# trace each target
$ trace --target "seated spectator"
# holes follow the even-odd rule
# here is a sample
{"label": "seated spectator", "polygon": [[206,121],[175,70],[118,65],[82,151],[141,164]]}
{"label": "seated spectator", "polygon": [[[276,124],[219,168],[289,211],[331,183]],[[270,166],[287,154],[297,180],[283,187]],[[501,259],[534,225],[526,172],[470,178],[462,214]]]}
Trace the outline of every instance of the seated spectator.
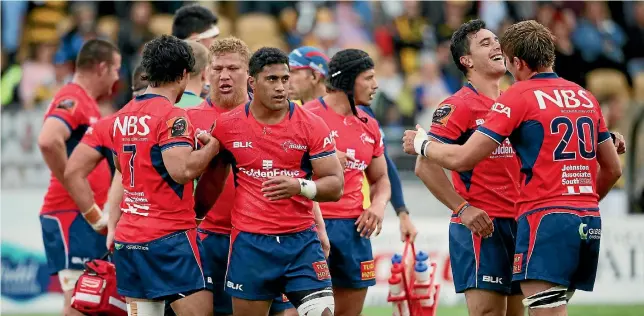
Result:
{"label": "seated spectator", "polygon": [[39,103],[49,101],[55,92],[56,76],[55,69],[53,63],[53,59],[56,49],[56,44],[51,42],[31,44],[30,54],[29,58],[22,66],[22,80],[19,87],[21,101],[23,108],[31,110],[36,107]]}
{"label": "seated spectator", "polygon": [[[597,63],[604,59],[608,62],[614,64],[620,64],[624,62],[624,55],[622,49],[626,42],[626,36],[622,29],[610,18],[606,3],[602,2],[586,2],[584,13],[572,35],[572,41],[575,46],[579,48],[582,56],[585,61],[589,63]],[[598,65],[595,67],[604,67],[608,65]]]}

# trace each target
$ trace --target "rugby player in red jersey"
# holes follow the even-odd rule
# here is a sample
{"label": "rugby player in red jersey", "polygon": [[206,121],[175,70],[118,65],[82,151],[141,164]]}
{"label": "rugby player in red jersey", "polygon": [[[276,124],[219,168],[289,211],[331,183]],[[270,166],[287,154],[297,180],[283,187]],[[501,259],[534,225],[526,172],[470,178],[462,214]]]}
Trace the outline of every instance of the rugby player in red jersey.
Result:
{"label": "rugby player in red jersey", "polygon": [[70,307],[73,289],[84,268],[84,263],[89,260],[99,258],[106,252],[105,237],[97,232],[105,229],[107,219],[101,210],[106,200],[111,181],[111,173],[107,162],[101,162],[88,178],[97,203],[86,208],[79,208],[69,194],[64,185],[64,173],[68,158],[85,133],[101,116],[96,99],[110,94],[115,83],[118,79],[121,62],[121,57],[116,47],[107,41],[95,39],[83,44],[76,60],[76,72],[71,83],[64,86],[54,97],[46,113],[45,118],[38,140],[38,144],[44,159],[51,172],[51,179],[40,214],[43,239],[49,269],[52,274],[58,274],[65,299],[64,303],[65,315],[78,315],[79,313]]}
{"label": "rugby player in red jersey", "polygon": [[523,302],[532,315],[567,315],[566,304],[576,289],[592,291],[596,275],[601,234],[601,221],[598,203],[608,192],[621,175],[619,157],[605,124],[599,104],[591,93],[574,83],[558,77],[553,70],[555,55],[554,37],[546,27],[534,21],[525,21],[511,25],[500,40],[508,69],[517,81],[497,99],[485,121],[464,145],[449,145],[430,140],[423,130],[405,132],[404,148],[407,153],[425,155],[429,160],[449,169],[459,171],[471,170],[478,163],[490,155],[508,137],[521,163],[520,194],[516,202],[517,214],[517,226],[516,247],[513,262],[513,281],[520,282],[524,298]]}
{"label": "rugby player in red jersey", "polygon": [[299,314],[312,316],[333,315],[334,305],[329,272],[317,233],[312,209],[314,201],[338,201],[342,195],[343,175],[341,164],[335,155],[335,145],[328,128],[322,119],[288,101],[289,72],[287,55],[278,49],[264,47],[254,53],[249,62],[249,83],[254,93],[253,100],[221,115],[215,124],[213,134],[221,143],[222,151],[200,179],[197,189],[195,209],[198,215],[208,212],[219,196],[218,190],[201,190],[206,186],[224,182],[228,165],[232,165],[236,188],[232,217],[232,226],[229,263],[226,278],[226,290],[233,298],[233,315],[266,315],[274,298],[283,292],[297,309]]}
{"label": "rugby player in red jersey", "polygon": [[[519,197],[518,186],[519,163],[507,139],[488,157],[470,170],[452,173],[453,186],[441,166],[421,156],[417,158],[416,173],[435,197],[453,212],[449,232],[449,247],[452,272],[456,293],[465,293],[469,314],[473,316],[494,315],[520,316],[524,314],[521,292],[518,283],[512,283],[512,266],[515,243],[516,226],[514,202]],[[472,20],[462,25],[452,36],[450,48],[454,62],[469,80],[457,93],[442,102],[434,114],[429,136],[435,141],[448,144],[463,144],[484,121],[494,101],[500,95],[499,82],[506,72],[502,52],[497,36],[486,28],[482,20]]]}
{"label": "rugby player in red jersey", "polygon": [[198,140],[205,145],[194,152],[195,133],[184,110],[173,106],[183,95],[194,61],[194,57],[187,43],[172,36],[163,35],[149,42],[144,46],[141,64],[147,77],[149,85],[145,93],[135,98],[116,114],[109,132],[116,158],[115,162],[122,175],[124,197],[121,206],[122,213],[116,226],[114,248],[114,261],[117,273],[118,292],[126,298],[129,315],[164,315],[165,300],[169,302],[177,315],[212,315],[212,296],[205,290],[205,281],[202,269],[193,206],[193,180],[202,173],[219,149],[219,143],[206,133],[197,134]]}
{"label": "rugby player in red jersey", "polygon": [[[209,130],[220,115],[248,102],[249,98],[247,89],[248,65],[251,53],[247,45],[242,40],[232,37],[215,40],[209,50],[209,78],[212,88],[208,97],[201,105],[187,110],[188,116],[192,124],[197,128],[204,130]],[[225,278],[227,267],[230,242],[231,222],[231,215],[235,194],[234,176],[230,174],[224,183],[213,183],[217,186],[210,189],[205,183],[202,190],[222,190],[220,197],[207,214],[199,226],[198,232],[203,244],[203,253],[204,271],[207,282],[207,287],[213,294],[214,311],[216,315],[232,315],[232,300],[229,294],[225,292]],[[279,295],[271,306],[270,315],[276,315],[288,309],[293,308],[292,304],[284,301],[283,296]]]}
{"label": "rugby player in red jersey", "polygon": [[[391,196],[391,190],[384,153],[384,144],[378,124],[375,119],[356,107],[356,104],[369,105],[377,87],[373,61],[366,52],[355,49],[346,49],[335,54],[329,63],[328,95],[305,103],[304,107],[320,117],[326,122],[336,143],[337,150],[345,153],[348,158],[344,173],[344,193],[340,201],[320,204],[331,246],[331,250],[328,260],[329,268],[332,278],[336,315],[359,315],[362,310],[368,287],[375,285],[375,268],[370,238],[374,232],[378,235],[381,229],[385,208]],[[363,208],[363,178],[365,174],[369,183],[371,192],[371,204],[367,209]]]}
{"label": "rugby player in red jersey", "polygon": [[[109,133],[115,114],[106,117],[102,118],[95,124],[87,130],[80,143],[71,154],[66,165],[64,176],[65,180],[65,186],[76,204],[82,209],[91,207],[96,202],[87,178],[103,158],[107,160],[114,169],[113,150]],[[113,170],[114,174],[106,205],[110,206],[108,211],[106,248],[112,250],[115,227],[121,214],[120,205],[123,195],[122,179],[119,170]],[[132,89],[134,97],[143,94],[148,84],[147,80],[143,80],[143,69],[140,65],[135,68],[132,77]]]}

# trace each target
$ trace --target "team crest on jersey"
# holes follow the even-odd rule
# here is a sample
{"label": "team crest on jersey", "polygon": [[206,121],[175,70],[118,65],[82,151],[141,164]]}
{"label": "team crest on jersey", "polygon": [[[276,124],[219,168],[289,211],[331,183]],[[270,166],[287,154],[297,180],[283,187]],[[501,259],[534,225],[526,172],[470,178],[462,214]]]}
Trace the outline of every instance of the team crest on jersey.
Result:
{"label": "team crest on jersey", "polygon": [[454,109],[454,105],[448,104],[443,104],[438,107],[433,114],[432,121],[434,123],[444,126],[446,125]]}
{"label": "team crest on jersey", "polygon": [[76,108],[77,102],[75,99],[63,99],[56,104],[56,108],[59,109],[67,110],[68,111],[72,111]]}
{"label": "team crest on jersey", "polygon": [[188,121],[183,117],[176,117],[171,119],[166,122],[167,126],[171,129],[171,133],[170,137],[176,137],[185,136],[187,135],[188,125]]}
{"label": "team crest on jersey", "polygon": [[373,144],[375,144],[375,140],[368,135],[366,134],[368,133],[362,133],[362,136],[361,134],[360,138],[363,143],[364,144],[368,143]]}

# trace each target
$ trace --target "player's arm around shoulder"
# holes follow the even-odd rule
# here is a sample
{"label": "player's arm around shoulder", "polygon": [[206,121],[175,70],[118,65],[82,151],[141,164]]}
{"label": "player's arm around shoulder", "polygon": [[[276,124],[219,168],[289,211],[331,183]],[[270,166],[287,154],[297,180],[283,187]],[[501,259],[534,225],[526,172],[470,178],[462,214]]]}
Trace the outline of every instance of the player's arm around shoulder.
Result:
{"label": "player's arm around shoulder", "polygon": [[598,143],[597,156],[599,167],[597,178],[596,189],[600,200],[604,198],[622,175],[622,169],[617,150],[603,122],[603,117],[600,122]]}
{"label": "player's arm around shoulder", "polygon": [[158,128],[158,142],[162,152],[162,158],[165,165],[171,178],[178,183],[185,184],[193,180],[204,171],[212,159],[219,152],[219,142],[208,133],[204,131],[197,131],[196,139],[204,145],[199,150],[193,150],[195,143],[195,131],[187,116],[184,109],[175,108],[164,118],[164,122],[160,122]]}

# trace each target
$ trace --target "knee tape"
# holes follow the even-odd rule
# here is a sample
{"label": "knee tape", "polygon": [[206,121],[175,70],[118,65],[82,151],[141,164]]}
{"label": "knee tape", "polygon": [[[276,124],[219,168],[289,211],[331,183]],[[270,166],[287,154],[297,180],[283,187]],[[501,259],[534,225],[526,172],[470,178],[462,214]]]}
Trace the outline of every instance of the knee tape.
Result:
{"label": "knee tape", "polygon": [[81,270],[65,269],[58,272],[58,275],[61,286],[61,288],[64,292],[74,290],[76,284],[78,280],[83,273],[83,271]]}
{"label": "knee tape", "polygon": [[557,286],[534,294],[526,298],[522,301],[524,306],[528,308],[554,308],[559,306],[566,305],[568,300],[569,300],[567,288],[563,286]]}
{"label": "knee tape", "polygon": [[133,301],[127,304],[127,308],[128,316],[163,316],[165,312],[165,301]]}
{"label": "knee tape", "polygon": [[[297,310],[298,314],[301,316],[312,316],[333,315],[334,309],[334,302],[333,293],[331,289],[325,289],[318,291],[314,292],[304,297],[301,302]],[[326,314],[322,314],[326,311]]]}

